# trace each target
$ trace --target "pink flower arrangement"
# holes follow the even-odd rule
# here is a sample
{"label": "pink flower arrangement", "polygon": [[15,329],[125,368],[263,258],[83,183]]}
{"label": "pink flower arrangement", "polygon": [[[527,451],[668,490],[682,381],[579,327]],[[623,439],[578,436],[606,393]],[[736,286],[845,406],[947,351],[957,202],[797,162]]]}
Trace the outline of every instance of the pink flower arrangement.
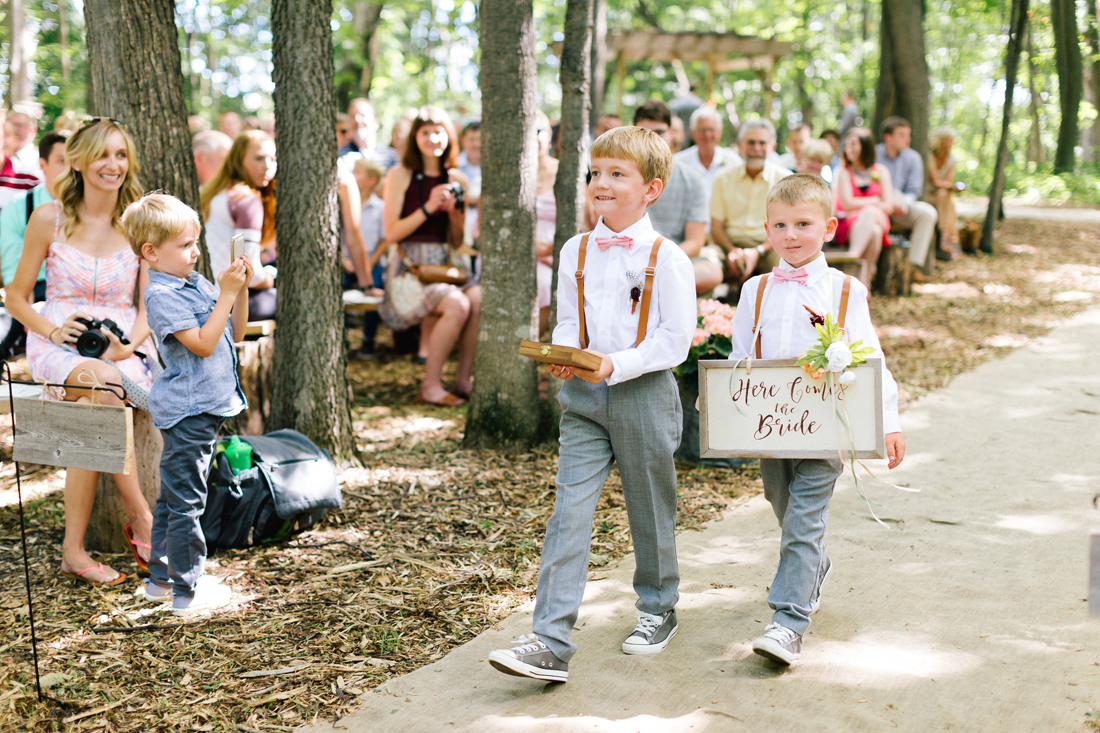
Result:
{"label": "pink flower arrangement", "polygon": [[732,325],[735,309],[716,300],[705,299],[697,302],[698,313],[697,324],[687,360],[675,370],[681,378],[697,373],[699,358],[725,359],[732,350]]}

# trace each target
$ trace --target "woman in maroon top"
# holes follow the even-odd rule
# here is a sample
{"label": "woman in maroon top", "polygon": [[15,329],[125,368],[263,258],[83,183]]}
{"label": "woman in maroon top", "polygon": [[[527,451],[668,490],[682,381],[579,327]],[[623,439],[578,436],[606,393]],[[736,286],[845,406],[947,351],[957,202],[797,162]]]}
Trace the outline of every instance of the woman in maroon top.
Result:
{"label": "woman in maroon top", "polygon": [[[463,405],[471,390],[480,301],[480,287],[471,269],[447,242],[451,215],[457,203],[451,183],[467,186],[466,178],[456,167],[457,141],[453,126],[446,113],[435,107],[427,106],[420,109],[412,123],[401,164],[390,171],[385,182],[383,220],[387,241],[399,242],[406,258],[417,264],[450,264],[466,269],[467,281],[461,286],[439,283],[424,286],[424,302],[411,319],[401,319],[383,306],[381,315],[396,331],[423,322],[422,328],[429,332],[425,374],[418,397],[420,401],[446,406]],[[457,342],[459,348],[456,396],[442,386],[441,375],[444,362]],[[400,272],[402,258],[390,256],[387,282],[391,282]]]}

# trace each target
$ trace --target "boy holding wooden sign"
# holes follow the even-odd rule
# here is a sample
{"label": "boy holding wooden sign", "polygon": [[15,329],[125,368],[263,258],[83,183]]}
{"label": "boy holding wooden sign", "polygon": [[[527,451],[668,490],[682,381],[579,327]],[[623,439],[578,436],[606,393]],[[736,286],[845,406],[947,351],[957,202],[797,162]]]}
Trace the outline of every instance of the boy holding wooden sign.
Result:
{"label": "boy holding wooden sign", "polygon": [[552,342],[581,348],[599,359],[595,370],[554,365],[553,375],[566,381],[560,392],[560,448],[555,511],[547,525],[533,619],[533,635],[523,637],[515,648],[491,652],[489,662],[502,673],[564,683],[576,645],[570,641],[585,587],[594,513],[601,490],[614,462],[618,464],[636,557],[637,626],[621,645],[626,654],[651,654],[663,651],[677,630],[675,610],[679,579],[675,546],[676,474],[673,456],[681,438],[682,416],[677,386],[670,369],[685,360],[696,324],[695,283],[691,261],[675,243],[666,241],[652,228],[646,209],[659,197],[673,165],[669,147],[657,134],[636,126],[607,131],[593,144],[588,194],[599,220],[593,231],[570,239],[562,248],[559,267],[557,324]]}
{"label": "boy holding wooden sign", "polygon": [[154,425],[162,431],[164,445],[161,461],[161,491],[155,507],[152,532],[152,548],[144,594],[151,601],[172,599],[173,614],[183,615],[228,605],[232,593],[212,576],[204,576],[206,545],[200,522],[207,500],[207,481],[219,430],[225,418],[238,414],[247,406],[237,375],[237,361],[233,341],[244,340],[248,316],[248,288],[252,275],[251,263],[242,253],[218,276],[219,294],[208,280],[193,270],[199,255],[197,240],[202,228],[197,214],[175,197],[153,193],[128,206],[122,219],[133,251],[149,265],[149,282],[144,291],[148,322],[161,344],[159,352],[167,366],[150,390],[149,403]]}
{"label": "boy holding wooden sign", "polygon": [[[838,225],[833,213],[833,196],[828,184],[815,175],[796,174],[777,182],[768,194],[766,228],[770,245],[783,261],[771,273],[751,278],[743,287],[734,320],[731,359],[795,359],[819,340],[814,324],[827,314],[835,314],[849,342],[860,340],[881,359],[881,348],[869,315],[867,289],[857,280],[829,267],[821,250]],[[837,458],[823,459],[760,458],[760,469],[765,494],[782,528],[780,563],[767,600],[774,613],[764,635],[753,642],[753,651],[783,665],[799,659],[803,636],[820,604],[820,590],[834,568],[826,554],[824,536],[832,490],[844,467],[838,452]],[[882,367],[883,423],[889,468],[899,466],[906,447],[900,429],[897,385],[888,370]]]}

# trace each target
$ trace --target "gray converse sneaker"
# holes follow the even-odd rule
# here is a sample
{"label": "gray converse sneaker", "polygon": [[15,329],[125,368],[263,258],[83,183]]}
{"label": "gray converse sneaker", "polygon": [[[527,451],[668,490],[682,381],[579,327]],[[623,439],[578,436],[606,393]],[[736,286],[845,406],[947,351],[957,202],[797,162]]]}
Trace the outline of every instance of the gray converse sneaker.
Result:
{"label": "gray converse sneaker", "polygon": [[[155,602],[160,602],[172,599],[173,595],[173,589],[170,582],[166,585],[162,585],[151,577],[144,580],[143,594],[146,601]],[[221,579],[215,576],[203,574],[196,583],[196,588],[209,585],[216,585],[221,583]]]}
{"label": "gray converse sneaker", "polygon": [[831,575],[834,567],[830,559],[826,555],[824,565],[821,571],[817,586],[815,593],[810,602],[810,615],[814,614],[819,610],[821,603],[821,592],[824,585]]}
{"label": "gray converse sneaker", "polygon": [[764,636],[754,640],[752,647],[754,652],[779,664],[788,665],[799,659],[802,645],[802,636],[790,629],[777,624],[773,623],[766,626]]}
{"label": "gray converse sneaker", "polygon": [[488,660],[495,669],[510,675],[555,682],[566,682],[568,678],[568,663],[561,660],[541,641],[533,634],[518,637],[515,648],[505,650],[496,650],[490,653]]}
{"label": "gray converse sneaker", "polygon": [[640,611],[636,611],[638,622],[635,628],[622,644],[622,649],[624,653],[632,655],[655,654],[663,651],[678,630],[675,610],[671,609],[659,615],[653,615]]}

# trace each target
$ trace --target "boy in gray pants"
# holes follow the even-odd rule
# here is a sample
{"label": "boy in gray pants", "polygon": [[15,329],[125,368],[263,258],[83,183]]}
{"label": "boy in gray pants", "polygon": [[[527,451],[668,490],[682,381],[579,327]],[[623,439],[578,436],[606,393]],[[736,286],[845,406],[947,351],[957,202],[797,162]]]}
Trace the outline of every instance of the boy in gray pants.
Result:
{"label": "boy in gray pants", "polygon": [[672,165],[669,145],[656,134],[634,126],[605,132],[593,145],[589,194],[600,220],[592,232],[572,238],[563,247],[559,263],[558,316],[553,343],[583,347],[603,360],[595,372],[554,365],[553,374],[566,381],[558,397],[562,410],[555,510],[547,526],[537,589],[532,635],[523,637],[515,648],[491,652],[489,662],[502,673],[562,683],[568,679],[568,664],[577,649],[569,637],[578,615],[586,580],[593,519],[599,495],[614,460],[619,467],[636,558],[637,626],[621,645],[626,654],[650,654],[662,651],[677,631],[675,611],[679,581],[675,544],[676,475],[673,454],[679,444],[682,420],[678,390],[670,368],[682,362],[688,353],[696,324],[694,272],[690,260],[676,244],[662,239],[652,227],[645,209],[659,197]]}

